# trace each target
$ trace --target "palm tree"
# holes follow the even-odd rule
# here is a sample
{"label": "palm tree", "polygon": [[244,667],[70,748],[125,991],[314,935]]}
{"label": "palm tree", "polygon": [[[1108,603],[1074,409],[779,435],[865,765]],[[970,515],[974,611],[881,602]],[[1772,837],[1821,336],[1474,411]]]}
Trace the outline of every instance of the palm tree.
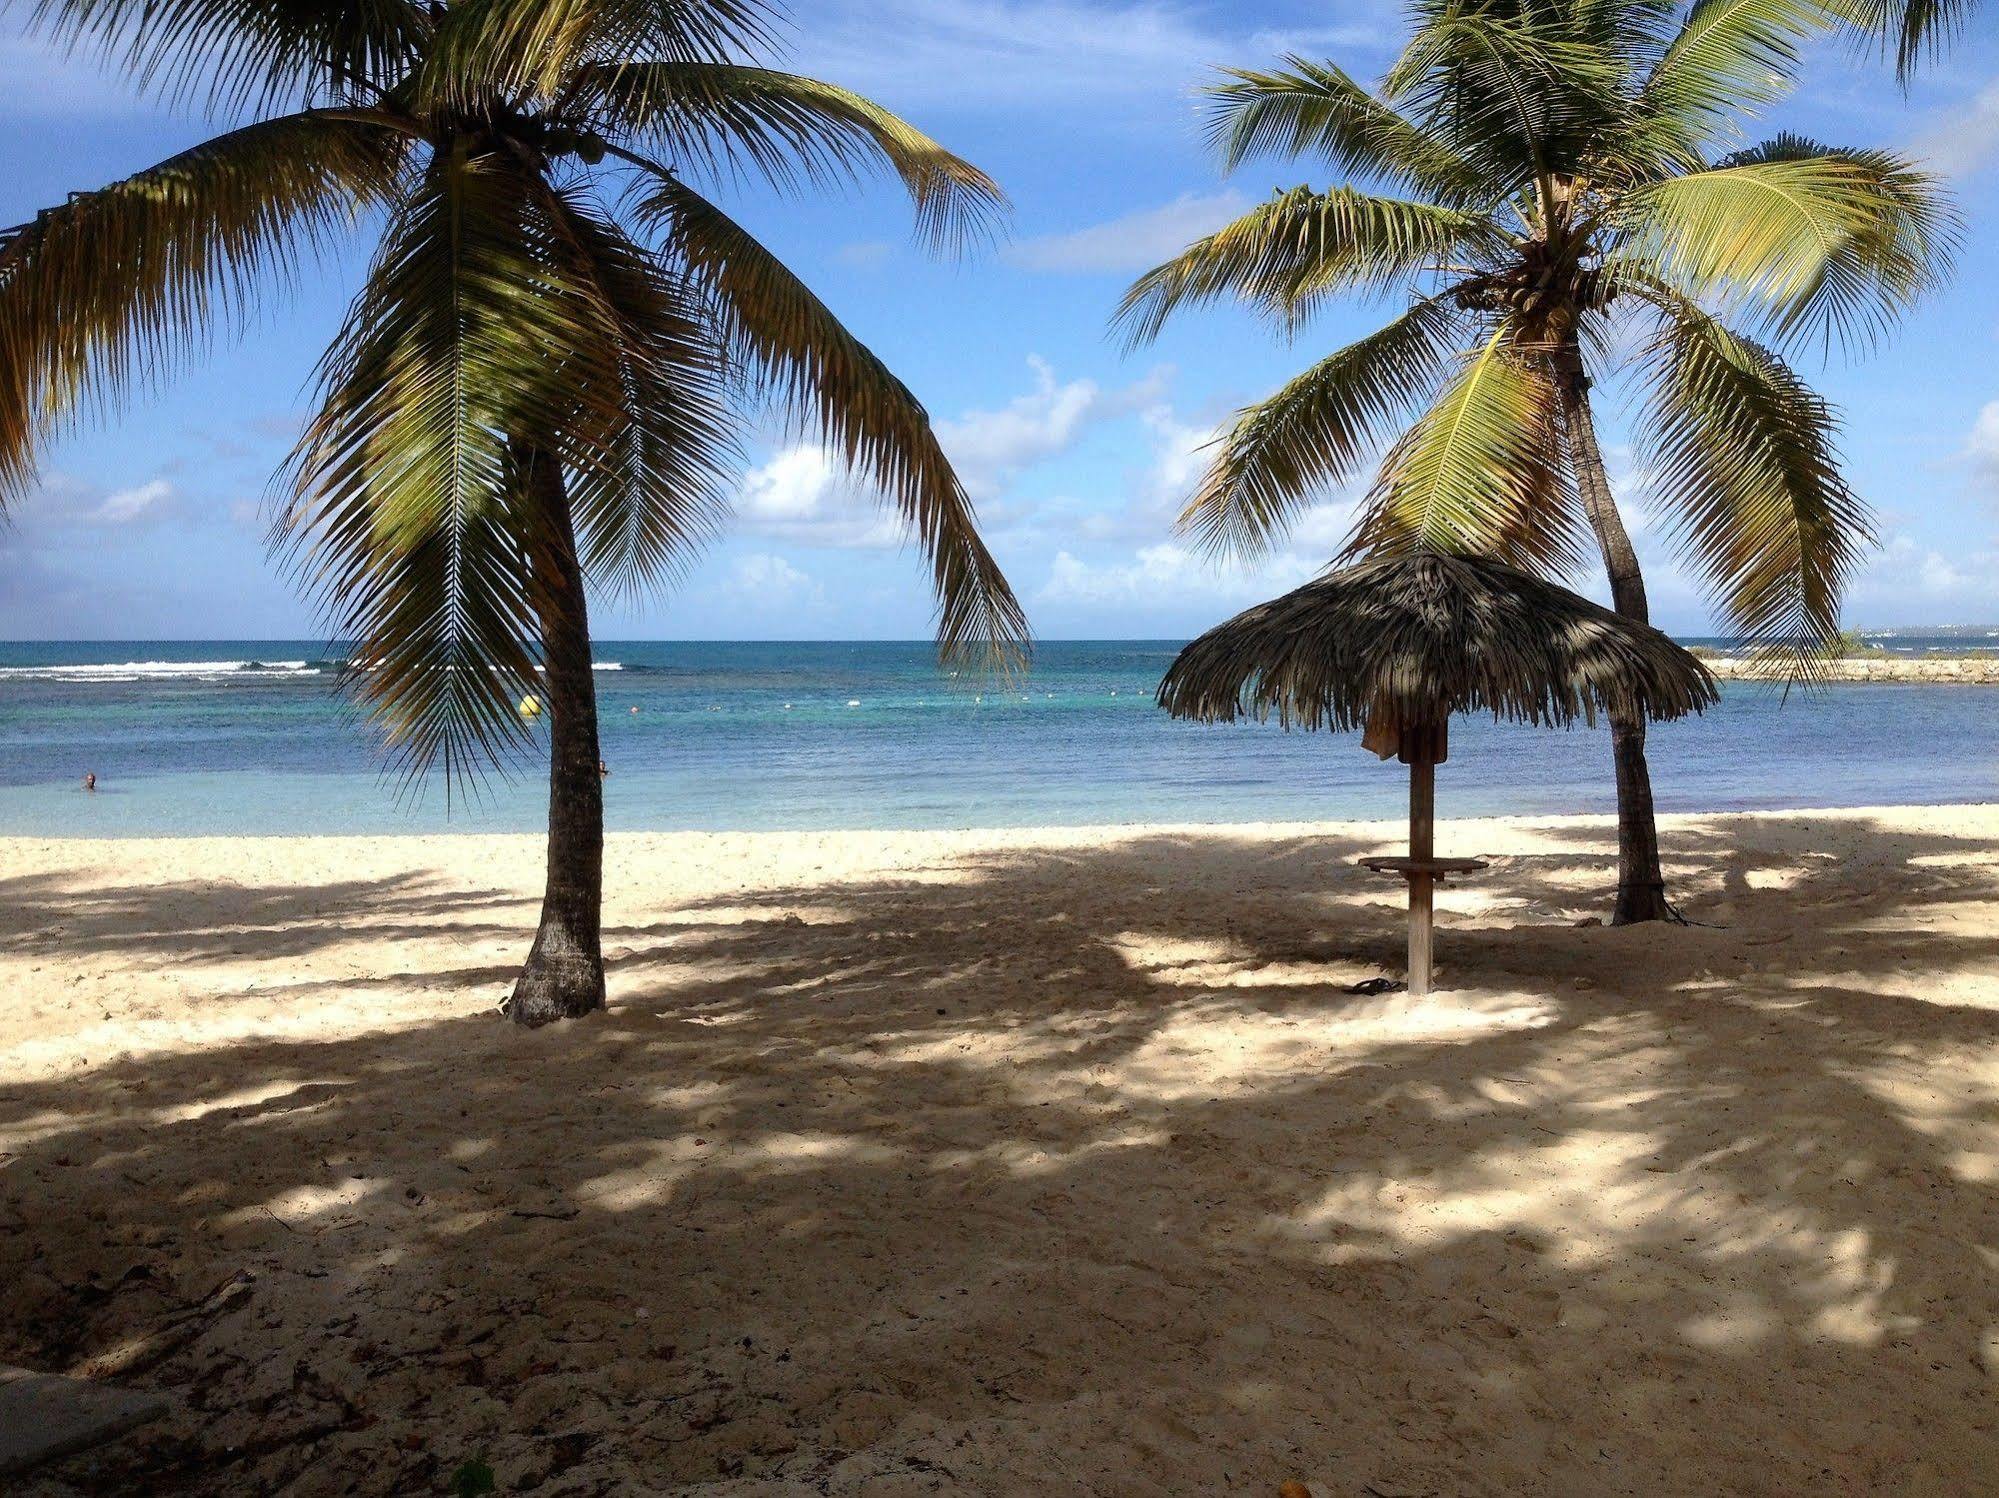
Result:
{"label": "palm tree", "polygon": [[38,442],[90,403],[157,379],[357,221],[379,228],[379,244],[344,327],[318,367],[319,407],[280,478],[274,536],[363,664],[358,687],[403,771],[477,775],[527,740],[515,700],[545,692],[551,743],[547,882],[539,930],[508,1007],[529,1026],[601,1007],[601,795],[586,591],[655,583],[687,560],[725,513],[744,396],[766,394],[817,431],[897,506],[926,549],[938,598],[941,651],[1009,653],[1025,640],[1024,620],[920,403],[799,279],[691,180],[746,171],[786,189],[840,180],[879,163],[901,178],[932,243],[958,242],[1004,204],[989,178],[892,114],[843,88],[755,65],[774,39],[764,0],[317,0],[218,5],[208,0],[43,0],[35,19],[46,35],[106,51],[148,87],[253,120],[112,186],[77,195],[0,237],[0,505],[31,482]]}
{"label": "palm tree", "polygon": [[[1212,137],[1228,167],[1261,152],[1317,157],[1357,183],[1282,191],[1135,282],[1118,313],[1133,342],[1151,339],[1180,307],[1238,297],[1293,332],[1334,295],[1408,293],[1407,305],[1383,328],[1325,357],[1233,422],[1180,521],[1211,549],[1257,554],[1319,493],[1353,479],[1391,433],[1345,554],[1416,548],[1489,554],[1532,572],[1571,573],[1594,538],[1619,613],[1648,619],[1644,580],[1597,442],[1592,381],[1615,368],[1636,378],[1652,500],[1729,626],[1804,671],[1838,630],[1841,587],[1870,538],[1867,510],[1840,475],[1834,415],[1784,359],[1798,345],[1864,342],[1941,276],[1956,226],[1939,185],[1894,155],[1785,137],[1744,148],[1735,134],[1742,111],[1780,98],[1824,12],[1802,0],[1416,0],[1410,41],[1375,92],[1333,66],[1291,58],[1275,72],[1231,71],[1210,92]],[[1642,719],[1612,718],[1621,832],[1617,921],[1671,917],[1660,868]]]}

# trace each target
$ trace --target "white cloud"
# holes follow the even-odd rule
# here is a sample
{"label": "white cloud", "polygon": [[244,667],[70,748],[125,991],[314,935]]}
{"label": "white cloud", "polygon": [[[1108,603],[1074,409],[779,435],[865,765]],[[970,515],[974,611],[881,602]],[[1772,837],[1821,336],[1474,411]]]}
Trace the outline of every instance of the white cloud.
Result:
{"label": "white cloud", "polygon": [[1096,609],[1122,607],[1157,610],[1161,605],[1199,599],[1246,603],[1301,584],[1321,571],[1321,565],[1287,553],[1251,570],[1223,569],[1180,542],[1161,542],[1139,548],[1129,559],[1091,563],[1064,549],[1053,560],[1047,580],[1035,596],[1040,603]]}
{"label": "white cloud", "polygon": [[1911,152],[1937,171],[1961,178],[1978,174],[1999,155],[1999,79],[1994,79],[1969,101],[1947,113],[1912,144]]}
{"label": "white cloud", "polygon": [[1248,197],[1233,189],[1214,194],[1185,194],[1167,204],[1068,232],[1031,238],[1007,247],[1001,258],[1025,269],[1051,272],[1136,274],[1159,264],[1182,251],[1192,241],[1210,233],[1242,214],[1250,206]]}
{"label": "white cloud", "polygon": [[1999,401],[1992,401],[1982,407],[1967,438],[1964,451],[1981,477],[1999,482]]}
{"label": "white cloud", "polygon": [[157,515],[174,494],[173,486],[164,479],[155,479],[144,484],[115,491],[106,496],[89,517],[100,523],[123,524],[151,515]]}
{"label": "white cloud", "polygon": [[825,547],[891,548],[900,544],[902,532],[899,522],[871,497],[862,493],[837,455],[816,443],[789,446],[746,474],[736,507],[743,526],[750,532]]}
{"label": "white cloud", "polygon": [[1061,381],[1046,360],[1032,355],[1027,362],[1034,375],[1034,389],[997,409],[977,410],[936,424],[938,437],[969,492],[981,500],[996,495],[1024,470],[1070,450],[1092,425],[1143,410],[1157,401],[1172,370],[1159,366],[1133,385],[1107,391],[1090,379]]}
{"label": "white cloud", "polygon": [[767,553],[757,553],[738,558],[731,571],[728,589],[743,599],[764,606],[777,606],[807,604],[816,605],[824,601],[823,589],[811,575],[801,570],[782,557]]}

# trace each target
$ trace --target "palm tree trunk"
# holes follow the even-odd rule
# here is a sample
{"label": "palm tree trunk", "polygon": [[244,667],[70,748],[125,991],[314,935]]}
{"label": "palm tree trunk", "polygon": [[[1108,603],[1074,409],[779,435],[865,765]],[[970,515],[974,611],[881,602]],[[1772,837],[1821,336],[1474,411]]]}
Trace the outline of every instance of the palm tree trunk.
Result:
{"label": "palm tree trunk", "polygon": [[605,1007],[605,982],[601,946],[603,817],[598,726],[584,585],[560,465],[547,453],[529,452],[524,460],[529,501],[544,512],[543,542],[532,559],[532,593],[540,628],[551,745],[546,886],[539,930],[506,1009],[515,1022],[533,1027]]}
{"label": "palm tree trunk", "polygon": [[[1583,506],[1598,540],[1607,571],[1615,611],[1628,618],[1649,624],[1649,608],[1640,565],[1609,484],[1606,467],[1595,433],[1588,393],[1590,387],[1579,349],[1572,344],[1557,354],[1555,363],[1571,457]],[[1613,924],[1680,919],[1665,896],[1649,767],[1645,752],[1646,726],[1643,719],[1614,715],[1611,720],[1618,803],[1619,873]]]}

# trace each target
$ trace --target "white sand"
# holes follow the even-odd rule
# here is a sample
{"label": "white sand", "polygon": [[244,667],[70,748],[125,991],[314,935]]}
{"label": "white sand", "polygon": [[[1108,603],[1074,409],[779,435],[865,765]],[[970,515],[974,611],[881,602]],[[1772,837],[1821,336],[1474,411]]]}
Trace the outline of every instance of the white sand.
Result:
{"label": "white sand", "polygon": [[1378,827],[613,838],[608,868],[612,1012],[530,1035],[491,1015],[530,933],[541,849],[533,838],[0,843],[0,1358],[171,1390],[176,1419],[26,1486],[27,1493],[406,1494],[441,1491],[461,1461],[487,1459],[505,1490],[557,1494],[1274,1494],[1286,1479],[1327,1495],[1961,1493],[1994,1490],[1999,1429],[1999,808],[1953,808],[1674,819],[1667,847],[1692,928],[1576,929],[1611,881],[1602,823],[1452,823],[1439,851],[1498,856],[1494,872],[1443,897],[1443,994],[1421,1004],[1342,991],[1400,959],[1398,890],[1351,866],[1397,834]]}

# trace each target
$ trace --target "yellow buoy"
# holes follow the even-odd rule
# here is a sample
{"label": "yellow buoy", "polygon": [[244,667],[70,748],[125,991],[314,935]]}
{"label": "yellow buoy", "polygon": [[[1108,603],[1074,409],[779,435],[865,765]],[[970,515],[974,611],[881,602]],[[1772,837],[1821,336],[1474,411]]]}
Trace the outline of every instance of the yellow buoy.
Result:
{"label": "yellow buoy", "polygon": [[523,696],[518,705],[518,711],[524,717],[532,718],[540,715],[542,711],[541,703],[536,696],[530,694]]}

